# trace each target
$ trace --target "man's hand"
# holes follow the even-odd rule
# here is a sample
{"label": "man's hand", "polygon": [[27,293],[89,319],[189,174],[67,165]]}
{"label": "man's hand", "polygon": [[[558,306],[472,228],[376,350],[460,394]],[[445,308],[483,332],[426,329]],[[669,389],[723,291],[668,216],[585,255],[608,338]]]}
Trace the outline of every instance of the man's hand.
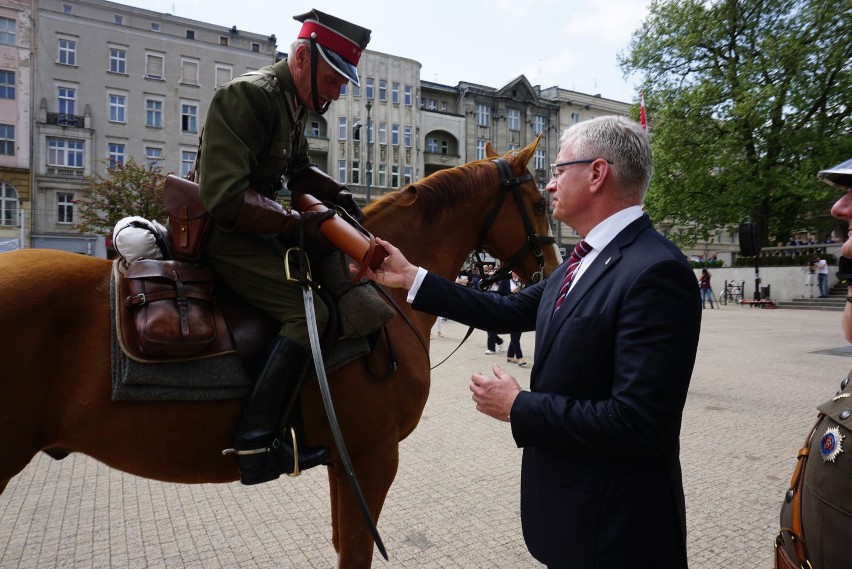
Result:
{"label": "man's hand", "polygon": [[508,422],[511,409],[515,399],[522,390],[516,379],[511,375],[503,370],[499,365],[493,364],[492,370],[496,377],[492,378],[479,373],[475,374],[471,377],[470,389],[472,393],[472,399],[476,404],[476,410],[501,421]]}
{"label": "man's hand", "polygon": [[326,247],[330,243],[322,234],[320,227],[322,223],[335,216],[335,212],[332,208],[324,211],[305,211],[299,213],[301,220],[301,230],[306,242],[318,243]]}
{"label": "man's hand", "polygon": [[354,199],[351,193],[347,189],[343,189],[338,192],[336,199],[336,204],[344,210],[360,224],[363,220],[363,214],[361,208]]}
{"label": "man's hand", "polygon": [[[375,271],[365,266],[363,277],[391,288],[402,288],[409,290],[413,284],[418,271],[418,267],[410,263],[398,249],[386,241],[376,237],[377,244],[387,251],[388,255],[383,262]],[[360,269],[359,265],[351,264],[350,269],[351,274],[357,274]]]}

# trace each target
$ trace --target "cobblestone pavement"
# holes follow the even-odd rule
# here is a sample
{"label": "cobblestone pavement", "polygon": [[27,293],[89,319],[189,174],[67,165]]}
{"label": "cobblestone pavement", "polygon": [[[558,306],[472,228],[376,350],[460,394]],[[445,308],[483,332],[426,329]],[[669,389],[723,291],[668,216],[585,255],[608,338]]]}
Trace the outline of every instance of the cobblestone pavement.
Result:
{"label": "cobblestone pavement", "polygon": [[[794,466],[796,453],[816,416],[815,407],[834,393],[852,361],[835,312],[730,308],[705,311],[700,347],[684,418],[682,450],[689,533],[689,556],[691,568],[770,568],[780,502]],[[337,560],[331,544],[327,484],[322,469],[309,470],[300,477],[245,488],[238,483],[192,486],[155,482],[116,472],[82,455],[72,455],[59,463],[41,454],[0,495],[0,568],[93,567],[262,567],[333,568]],[[433,372],[432,390],[421,424],[401,446],[400,468],[378,525],[391,559],[386,563],[375,553],[374,567],[413,568],[527,568],[540,566],[527,554],[521,535],[518,504],[520,451],[514,446],[508,426],[476,413],[467,387],[471,372],[489,371],[492,361],[508,367],[526,385],[531,370],[506,363],[504,353],[484,355],[485,333],[478,330],[450,360]],[[432,341],[432,362],[438,362],[456,346],[467,329],[457,323],[444,322],[443,337]],[[531,361],[533,333],[522,335],[523,351]]]}

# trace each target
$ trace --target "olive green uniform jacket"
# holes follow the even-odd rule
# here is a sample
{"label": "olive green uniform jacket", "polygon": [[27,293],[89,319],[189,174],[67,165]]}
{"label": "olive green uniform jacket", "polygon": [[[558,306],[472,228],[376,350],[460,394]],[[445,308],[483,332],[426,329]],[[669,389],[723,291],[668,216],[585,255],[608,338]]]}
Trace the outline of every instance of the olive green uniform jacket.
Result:
{"label": "olive green uniform jacket", "polygon": [[[272,200],[282,185],[282,175],[287,178],[309,167],[308,146],[304,132],[308,112],[298,96],[285,59],[275,64],[236,78],[218,89],[208,111],[202,135],[198,165],[201,200],[214,222],[205,250],[204,259],[223,282],[244,298],[282,323],[281,333],[305,347],[309,347],[301,286],[285,279],[283,255],[288,239],[254,233],[225,231],[236,223],[242,209],[245,191],[249,186]],[[315,295],[318,324],[322,331],[328,318],[328,309]],[[333,199],[333,196],[315,196],[321,199]]]}

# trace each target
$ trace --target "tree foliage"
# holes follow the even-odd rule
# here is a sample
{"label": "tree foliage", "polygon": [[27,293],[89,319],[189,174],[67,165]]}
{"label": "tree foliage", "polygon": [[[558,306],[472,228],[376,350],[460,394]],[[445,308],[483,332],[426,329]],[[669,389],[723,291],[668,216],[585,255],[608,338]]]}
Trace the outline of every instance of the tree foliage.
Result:
{"label": "tree foliage", "polygon": [[149,220],[155,220],[165,223],[168,216],[163,203],[163,191],[165,178],[159,166],[146,167],[138,165],[131,159],[127,163],[114,165],[107,170],[106,176],[96,174],[87,178],[87,185],[81,190],[82,197],[77,202],[80,220],[76,227],[81,232],[111,237],[115,224],[124,217],[139,216]]}
{"label": "tree foliage", "polygon": [[816,173],[852,156],[852,0],[654,0],[641,27],[634,33],[627,53],[619,56],[622,71],[642,76],[656,169],[645,205],[653,219],[669,222],[682,245],[710,237],[719,228],[730,228],[747,221],[757,222],[764,245],[785,242],[801,227],[826,232],[826,215],[838,192],[816,179]]}

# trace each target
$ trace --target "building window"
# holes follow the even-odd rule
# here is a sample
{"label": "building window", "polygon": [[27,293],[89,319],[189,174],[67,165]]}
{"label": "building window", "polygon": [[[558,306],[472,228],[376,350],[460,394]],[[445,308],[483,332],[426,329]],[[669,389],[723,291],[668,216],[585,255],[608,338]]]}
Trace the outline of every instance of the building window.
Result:
{"label": "building window", "polygon": [[195,34],[196,34],[195,30],[187,29],[185,34],[187,39],[194,40],[196,39]]}
{"label": "building window", "polygon": [[412,106],[412,87],[407,85],[404,88],[404,102],[405,106]]}
{"label": "building window", "polygon": [[109,48],[109,70],[111,73],[126,74],[126,50],[117,48]]}
{"label": "building window", "polygon": [[516,109],[508,109],[508,129],[511,131],[520,131],[520,110]]}
{"label": "building window", "polygon": [[580,122],[580,117],[579,113],[572,112],[571,115],[571,124],[576,124]]}
{"label": "building window", "polygon": [[412,183],[413,179],[413,168],[410,166],[404,166],[403,182],[403,186],[408,185]]}
{"label": "building window", "polygon": [[428,110],[432,111],[436,111],[437,109],[437,101],[430,99],[428,101]]}
{"label": "building window", "polygon": [[534,170],[543,170],[546,168],[545,151],[544,149],[536,149],[534,156]]}
{"label": "building window", "polygon": [[392,90],[391,99],[393,104],[399,104],[400,100],[400,83],[392,83]]}
{"label": "building window", "polygon": [[338,182],[346,184],[346,160],[338,160]]}
{"label": "building window", "polygon": [[0,99],[15,99],[15,71],[4,71],[0,70]]}
{"label": "building window", "polygon": [[432,137],[428,137],[426,141],[426,152],[433,153],[438,153],[438,140]]}
{"label": "building window", "polygon": [[51,166],[75,168],[83,168],[83,141],[59,138],[47,138],[48,148],[47,164]]}
{"label": "building window", "polygon": [[16,46],[16,20],[3,17],[0,17],[0,45]]}
{"label": "building window", "polygon": [[448,155],[448,141],[442,139],[441,144],[441,154],[444,155]]}
{"label": "building window", "polygon": [[228,46],[229,44],[229,40],[227,36],[220,36],[219,41],[219,45],[222,46]]}
{"label": "building window", "polygon": [[57,224],[70,224],[74,223],[74,193],[58,192],[57,195]]}
{"label": "building window", "polygon": [[109,143],[108,146],[108,160],[109,168],[113,168],[119,165],[123,165],[125,162],[125,144]]}
{"label": "building window", "polygon": [[366,98],[372,100],[374,97],[374,79],[368,77],[366,81],[367,81],[366,86]]}
{"label": "building window", "polygon": [[216,65],[215,71],[216,81],[216,87],[223,85],[231,81],[233,77],[233,70],[231,66],[219,64],[220,65]]}
{"label": "building window", "polygon": [[360,161],[353,161],[352,164],[351,177],[352,175],[351,182],[353,184],[359,184],[360,174]]}
{"label": "building window", "polygon": [[15,126],[7,124],[0,124],[0,155],[7,156],[15,156]]}
{"label": "building window", "polygon": [[360,97],[361,93],[361,89],[359,85],[352,84],[352,93],[353,97]]}
{"label": "building window", "polygon": [[387,187],[387,170],[385,164],[380,164],[378,168],[378,185],[381,187]]}
{"label": "building window", "polygon": [[347,93],[347,88],[348,84],[346,83],[344,83],[341,85],[340,94],[341,97],[346,95]]}
{"label": "building window", "polygon": [[198,106],[196,104],[186,103],[181,103],[181,131],[187,133],[197,133]]}
{"label": "building window", "polygon": [[192,59],[181,59],[181,78],[180,82],[187,85],[199,85],[199,61]]}
{"label": "building window", "polygon": [[379,100],[383,102],[387,100],[387,80],[379,80]]}
{"label": "building window", "polygon": [[387,122],[379,122],[379,129],[378,140],[379,144],[387,144]]}
{"label": "building window", "polygon": [[391,168],[391,187],[395,188],[399,188],[399,166],[394,164]]}
{"label": "building window", "polygon": [[180,168],[181,176],[184,177],[190,172],[194,170],[196,159],[196,154],[197,154],[195,150],[181,150],[181,164]]}
{"label": "building window", "polygon": [[360,133],[363,126],[360,122],[360,118],[356,117],[354,119],[353,117],[352,138],[353,141],[360,141],[361,137]]}
{"label": "building window", "polygon": [[146,126],[154,128],[162,128],[163,110],[163,104],[162,100],[146,99]]}
{"label": "building window", "polygon": [[476,160],[484,159],[486,156],[485,148],[486,146],[486,141],[481,139],[476,142]]}
{"label": "building window", "polygon": [[348,131],[347,122],[347,117],[338,117],[338,140],[347,140],[347,129]]}
{"label": "building window", "polygon": [[71,5],[69,4],[64,4],[62,5],[63,9],[63,13],[67,15],[69,15],[73,13],[73,9]]}
{"label": "building window", "polygon": [[400,130],[398,124],[392,124],[391,131],[391,144],[394,146],[398,146],[400,143]]}
{"label": "building window", "polygon": [[117,25],[123,25],[123,17],[120,15],[114,15],[113,18],[113,23]]}
{"label": "building window", "polygon": [[76,114],[76,89],[73,88],[61,86],[57,88],[57,112],[61,115],[68,115],[72,116]]}
{"label": "building window", "polygon": [[151,31],[154,32],[160,32],[160,24],[156,22],[152,22],[151,25]]}
{"label": "building window", "polygon": [[162,160],[162,148],[158,147],[145,147],[146,164],[149,169],[152,169],[160,164]]}
{"label": "building window", "polygon": [[532,122],[533,133],[537,135],[544,132],[546,119],[543,115],[534,115]]}
{"label": "building window", "polygon": [[410,126],[406,126],[404,129],[404,134],[403,138],[405,147],[410,148],[412,145],[412,132]]}
{"label": "building window", "polygon": [[307,132],[306,135],[316,138],[320,137],[321,133],[320,122],[315,120],[309,123],[306,127]]}
{"label": "building window", "polygon": [[76,66],[76,40],[66,39],[60,38],[58,41],[58,64]]}
{"label": "building window", "polygon": [[109,122],[114,123],[119,123],[123,124],[126,123],[126,97],[122,95],[111,94],[108,96],[109,102]]}
{"label": "building window", "polygon": [[255,53],[259,53],[260,51],[260,44],[255,42],[252,42],[251,45],[251,51]]}
{"label": "building window", "polygon": [[18,194],[14,187],[5,182],[0,182],[0,225],[7,226],[16,226],[18,223]]}
{"label": "building window", "polygon": [[477,105],[477,125],[486,127],[490,126],[490,106],[481,104]]}
{"label": "building window", "polygon": [[447,112],[447,104],[445,101],[441,101],[440,104],[440,108],[441,112]]}
{"label": "building window", "polygon": [[164,79],[164,57],[158,54],[146,53],[146,69],[145,74],[146,78],[160,80]]}

